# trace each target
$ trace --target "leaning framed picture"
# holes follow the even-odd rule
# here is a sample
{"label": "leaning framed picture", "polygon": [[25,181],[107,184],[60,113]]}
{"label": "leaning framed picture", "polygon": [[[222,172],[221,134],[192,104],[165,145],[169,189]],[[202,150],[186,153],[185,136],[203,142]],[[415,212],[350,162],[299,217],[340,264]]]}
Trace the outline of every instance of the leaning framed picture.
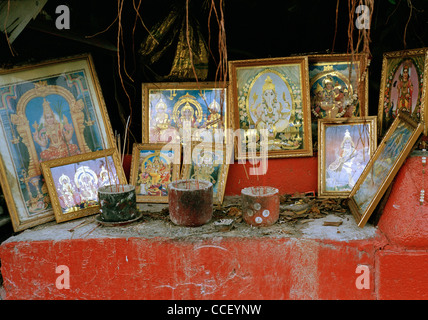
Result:
{"label": "leaning framed picture", "polygon": [[352,189],[375,151],[377,146],[377,120],[375,116],[361,118],[357,117],[350,118],[332,119],[327,118],[318,120],[318,197],[347,198]]}
{"label": "leaning framed picture", "polygon": [[116,147],[98,151],[45,161],[41,163],[42,172],[45,179],[55,217],[58,223],[94,214],[99,213],[100,207],[98,200],[98,188],[105,186],[112,185],[126,184],[127,182],[119,156]]}
{"label": "leaning framed picture", "polygon": [[181,145],[179,142],[175,144],[173,143],[164,144],[154,143],[134,144],[133,147],[130,174],[130,184],[135,185],[136,191],[137,202],[143,202],[168,203],[168,187],[171,182],[179,179],[181,158]]}
{"label": "leaning framed picture", "polygon": [[115,147],[114,139],[108,115],[92,60],[90,54],[71,57],[8,69],[0,70],[0,147],[4,170],[1,174],[7,178],[1,180],[2,187],[9,195],[6,199],[14,230],[19,231],[54,219],[53,209],[49,199],[47,187],[42,175],[40,162]]}
{"label": "leaning framed picture", "polygon": [[142,117],[142,143],[158,143],[177,142],[186,140],[223,142],[224,133],[220,131],[227,127],[227,97],[228,85],[221,82],[184,82],[180,83],[142,83],[142,104],[143,108]]}
{"label": "leaning framed picture", "polygon": [[397,116],[399,110],[405,108],[411,115],[414,120],[418,122],[424,123],[424,134],[427,135],[428,131],[428,126],[425,124],[428,117],[428,95],[426,95],[428,78],[428,48],[421,48],[408,50],[384,53],[383,57],[380,90],[378,113],[378,124],[379,135],[383,137]]}
{"label": "leaning framed picture", "polygon": [[229,165],[233,159],[233,148],[231,144],[199,143],[194,143],[191,147],[191,157],[186,157],[186,147],[183,151],[184,159],[189,158],[189,161],[184,160],[181,177],[181,179],[192,179],[210,181],[213,185],[213,204],[222,204],[228,175]]}
{"label": "leaning framed picture", "polygon": [[423,130],[423,124],[415,122],[407,111],[399,111],[399,112],[367,165],[350,193],[348,200],[349,207],[357,222],[359,227],[364,227],[376,207],[410,152],[414,147],[416,142]]}
{"label": "leaning framed picture", "polygon": [[266,156],[270,158],[305,156],[312,156],[312,143],[308,70],[308,57],[287,57],[279,58],[229,61],[230,95],[230,106],[233,111],[233,123],[235,132],[238,136],[238,143],[236,144],[235,159],[248,159]]}

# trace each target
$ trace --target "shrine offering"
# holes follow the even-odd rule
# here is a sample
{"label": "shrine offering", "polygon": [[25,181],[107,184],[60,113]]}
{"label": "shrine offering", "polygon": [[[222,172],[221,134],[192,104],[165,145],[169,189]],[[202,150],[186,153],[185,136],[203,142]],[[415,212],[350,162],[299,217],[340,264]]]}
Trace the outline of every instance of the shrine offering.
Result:
{"label": "shrine offering", "polygon": [[279,206],[280,202],[279,197],[279,190],[272,187],[260,186],[258,187],[249,187],[241,190],[241,198],[242,214],[245,221],[252,226],[269,226],[275,224],[279,217]]}
{"label": "shrine offering", "polygon": [[193,227],[200,226],[210,221],[212,217],[213,207],[213,185],[211,182],[202,180],[189,179],[187,180],[180,180],[172,182],[169,186],[169,192],[168,196],[169,200],[169,212],[171,221],[175,224],[183,226]]}

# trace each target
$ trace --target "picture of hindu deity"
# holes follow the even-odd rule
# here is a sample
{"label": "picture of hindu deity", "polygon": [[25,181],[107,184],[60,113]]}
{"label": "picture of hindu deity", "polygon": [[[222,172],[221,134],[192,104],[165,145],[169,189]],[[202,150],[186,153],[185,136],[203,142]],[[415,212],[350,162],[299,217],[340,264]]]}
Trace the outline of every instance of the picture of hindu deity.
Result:
{"label": "picture of hindu deity", "polygon": [[189,179],[202,180],[210,182],[213,184],[213,195],[214,203],[218,204],[222,203],[228,171],[229,162],[227,160],[226,147],[222,144],[201,143],[199,144],[194,144],[192,150],[191,164],[184,164],[183,170],[182,179]]}
{"label": "picture of hindu deity", "polygon": [[383,148],[364,180],[360,185],[354,196],[355,201],[361,211],[364,212],[376,196],[378,191],[391,171],[410,138],[413,132],[404,122],[400,122],[390,137],[385,142]]}
{"label": "picture of hindu deity", "polygon": [[179,142],[183,142],[184,136],[195,141],[215,140],[215,129],[224,128],[224,121],[226,101],[226,89],[215,88],[214,85],[205,83],[201,84],[201,88],[184,83],[174,85],[171,89],[155,87],[151,89],[150,84],[143,85],[143,92],[145,92],[145,102],[148,106],[147,121],[143,117],[143,122],[148,121],[147,131],[143,133],[143,137],[147,137],[146,141],[152,143]]}
{"label": "picture of hindu deity", "polygon": [[[351,191],[364,169],[370,158],[370,146],[369,125],[341,125],[343,126],[327,127],[326,131],[326,191]],[[340,143],[337,142],[337,137],[342,137]],[[334,148],[330,147],[333,144]]]}
{"label": "picture of hindu deity", "polygon": [[267,151],[293,150],[302,149],[303,145],[304,128],[303,123],[302,92],[298,66],[294,65],[281,68],[262,68],[246,69],[248,68],[237,69],[239,120],[239,127],[246,130],[246,138],[241,141],[245,150],[251,149],[253,141],[250,140],[255,138],[255,147],[256,151],[261,151],[261,145],[263,138],[262,134],[264,131],[267,135]]}
{"label": "picture of hindu deity", "polygon": [[384,135],[391,124],[397,116],[399,110],[404,109],[410,113],[413,118],[419,121],[423,118],[421,106],[422,106],[422,92],[424,71],[425,55],[417,55],[419,56],[392,58],[387,58],[385,74],[382,82],[384,85],[383,99],[379,107],[381,126],[381,135]]}
{"label": "picture of hindu deity", "polygon": [[100,127],[86,80],[84,72],[71,72],[59,76],[55,76],[35,81],[25,81],[0,88],[0,94],[1,100],[0,113],[9,151],[21,183],[20,188],[28,210],[28,215],[39,214],[51,209],[49,198],[41,173],[40,162],[49,160],[61,158],[103,149],[107,146],[107,141],[101,136]]}
{"label": "picture of hindu deity", "polygon": [[360,115],[360,107],[357,88],[357,80],[355,64],[352,69],[351,78],[349,76],[350,62],[343,62],[334,64],[316,63],[310,65],[310,89],[312,121],[316,122],[318,119],[329,118],[351,117]]}
{"label": "picture of hindu deity", "polygon": [[98,205],[98,189],[102,186],[115,184],[119,182],[115,165],[111,156],[99,158],[51,168],[51,174],[58,196],[61,209],[63,214],[67,214],[73,212]]}
{"label": "picture of hindu deity", "polygon": [[138,173],[136,183],[136,190],[137,196],[164,197],[168,197],[168,186],[173,177],[173,170],[172,161],[174,157],[174,151],[152,150],[140,150],[139,157],[139,162]]}

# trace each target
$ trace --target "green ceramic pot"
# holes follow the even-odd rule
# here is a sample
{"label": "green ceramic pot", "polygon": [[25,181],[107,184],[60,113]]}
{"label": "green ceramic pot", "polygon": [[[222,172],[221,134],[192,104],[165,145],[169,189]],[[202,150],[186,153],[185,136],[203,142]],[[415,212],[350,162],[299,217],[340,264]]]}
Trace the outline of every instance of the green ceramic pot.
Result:
{"label": "green ceramic pot", "polygon": [[98,197],[100,205],[100,216],[102,221],[111,222],[119,222],[131,220],[137,217],[138,213],[136,202],[135,186],[127,184],[126,185],[118,184],[120,185],[105,186],[98,189]]}

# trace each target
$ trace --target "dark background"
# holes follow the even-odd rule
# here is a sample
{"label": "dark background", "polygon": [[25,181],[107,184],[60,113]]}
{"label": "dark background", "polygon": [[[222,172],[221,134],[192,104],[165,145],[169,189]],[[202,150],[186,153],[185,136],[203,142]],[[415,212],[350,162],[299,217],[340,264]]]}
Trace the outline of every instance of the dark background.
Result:
{"label": "dark background", "polygon": [[[0,33],[0,65],[4,68],[83,53],[92,54],[113,129],[123,134],[126,120],[132,107],[131,133],[129,143],[141,142],[141,82],[168,81],[164,78],[170,71],[175,48],[173,43],[157,63],[150,65],[142,59],[137,50],[149,34],[136,15],[133,4],[138,5],[140,0],[125,0],[122,11],[121,20],[123,39],[120,43],[120,53],[130,78],[122,71],[125,88],[130,98],[126,95],[119,78],[116,48],[118,32],[118,23],[115,19],[118,13],[118,0],[95,1],[91,0],[49,0],[40,14],[29,23],[12,45],[15,55],[12,55],[3,33]],[[348,26],[349,20],[348,1],[340,0],[338,9],[336,37],[335,30],[337,0],[318,1],[225,0],[223,9],[226,33],[227,55],[228,60],[280,57],[299,54],[324,53],[346,53],[348,49]],[[428,41],[428,4],[426,0],[377,0],[374,4],[373,16],[370,31],[371,40],[370,47],[372,59],[369,71],[369,115],[377,115],[382,58],[383,52],[425,47]],[[208,25],[208,14],[211,0],[190,0],[189,5],[189,21],[194,25],[198,23],[205,40],[210,46],[213,56],[210,60],[207,81],[214,81],[218,51],[218,25],[214,15]],[[184,20],[186,9],[186,0],[142,0],[139,12],[146,27],[150,30],[173,10]],[[54,24],[58,16],[54,11],[58,5],[67,5],[70,10],[70,30],[57,30]],[[406,45],[403,40],[407,20]],[[355,28],[354,39],[358,35]]]}

